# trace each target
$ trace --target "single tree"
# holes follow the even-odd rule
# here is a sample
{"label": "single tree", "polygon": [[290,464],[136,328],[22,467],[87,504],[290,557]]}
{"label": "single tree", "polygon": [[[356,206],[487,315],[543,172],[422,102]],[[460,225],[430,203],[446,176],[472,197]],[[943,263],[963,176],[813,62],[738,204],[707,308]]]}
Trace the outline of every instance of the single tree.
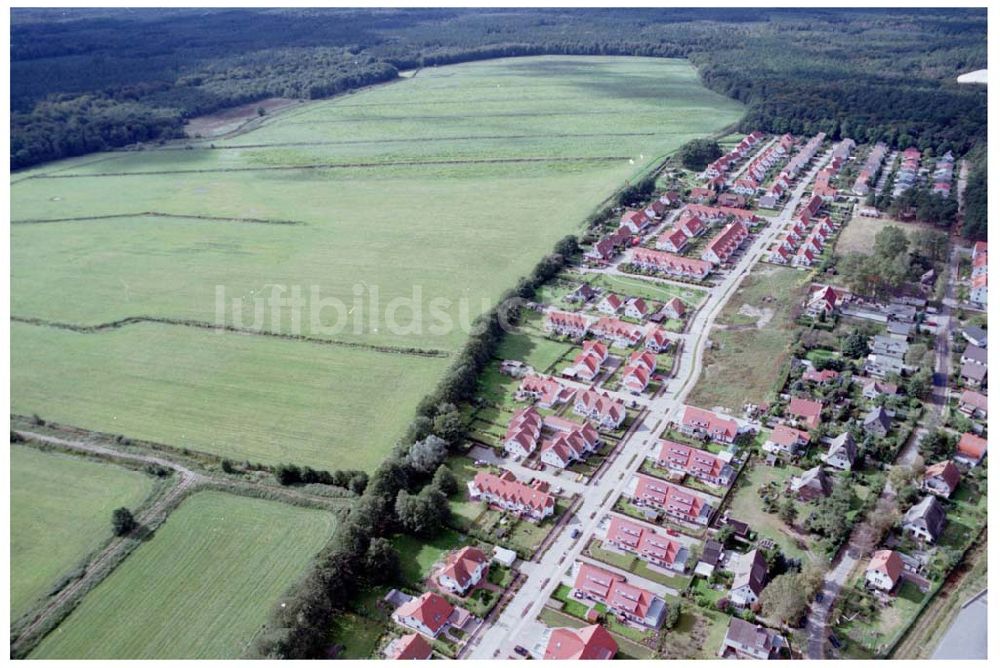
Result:
{"label": "single tree", "polygon": [[129,534],[139,526],[130,509],[121,507],[114,510],[112,514],[112,523],[113,531],[115,536],[123,536]]}

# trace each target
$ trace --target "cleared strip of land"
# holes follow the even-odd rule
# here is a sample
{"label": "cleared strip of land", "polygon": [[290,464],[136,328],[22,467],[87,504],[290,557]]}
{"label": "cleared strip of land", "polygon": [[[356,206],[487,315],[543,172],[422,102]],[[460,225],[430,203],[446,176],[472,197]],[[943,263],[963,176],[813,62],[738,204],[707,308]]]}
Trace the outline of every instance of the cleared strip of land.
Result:
{"label": "cleared strip of land", "polygon": [[206,659],[239,658],[259,631],[279,598],[293,583],[333,533],[336,521],[332,514],[265,500],[233,496],[218,492],[200,492],[184,501],[157,532],[87,596],[70,616],[40,643],[31,658],[116,659]]}

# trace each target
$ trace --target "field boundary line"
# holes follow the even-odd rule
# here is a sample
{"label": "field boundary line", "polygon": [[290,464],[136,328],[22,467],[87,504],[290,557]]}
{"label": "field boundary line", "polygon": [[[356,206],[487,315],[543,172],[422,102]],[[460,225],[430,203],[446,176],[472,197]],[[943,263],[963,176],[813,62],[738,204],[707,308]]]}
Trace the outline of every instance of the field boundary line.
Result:
{"label": "field boundary line", "polygon": [[458,136],[434,137],[405,137],[390,139],[351,140],[282,142],[251,144],[236,144],[220,146],[215,145],[211,146],[169,146],[147,149],[147,152],[162,152],[196,150],[204,150],[208,151],[305,146],[327,146],[379,144],[414,143],[441,141],[494,140],[519,139],[567,138],[624,137],[639,136],[660,136],[686,133],[623,132],[611,132],[607,133],[558,133],[542,134]]}
{"label": "field boundary line", "polygon": [[101,172],[90,174],[42,174],[25,177],[25,179],[61,179],[86,178],[125,177],[158,175],[225,173],[238,173],[270,171],[319,170],[435,166],[490,164],[559,163],[582,162],[605,162],[629,160],[629,156],[568,156],[564,157],[486,158],[375,162],[343,163],[313,163],[298,165],[279,165],[252,167],[237,167],[210,169],[157,170],[128,172]]}
{"label": "field boundary line", "polygon": [[306,225],[306,222],[280,219],[266,219],[254,218],[213,216],[194,214],[181,214],[153,211],[140,212],[57,218],[41,218],[12,220],[10,225],[18,225],[75,222],[95,221],[132,218],[168,218],[186,220],[199,220],[211,222],[229,222],[247,224],[290,225],[288,226]]}
{"label": "field boundary line", "polygon": [[395,354],[433,358],[449,358],[452,353],[446,350],[387,346],[347,341],[248,329],[227,325],[220,325],[202,321],[146,316],[133,316],[113,321],[91,325],[53,321],[40,318],[11,315],[10,321],[34,326],[47,327],[84,334],[93,334],[137,324],[154,324],[187,327],[224,333],[259,336],[321,345],[338,346],[388,354]]}

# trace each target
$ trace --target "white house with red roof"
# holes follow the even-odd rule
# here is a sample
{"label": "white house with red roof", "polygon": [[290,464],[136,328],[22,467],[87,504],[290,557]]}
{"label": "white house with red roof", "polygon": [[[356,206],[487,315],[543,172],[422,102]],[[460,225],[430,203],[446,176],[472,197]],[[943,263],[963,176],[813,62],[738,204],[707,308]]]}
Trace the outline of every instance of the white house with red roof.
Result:
{"label": "white house with red roof", "polygon": [[389,660],[429,660],[432,656],[432,646],[419,633],[413,633],[402,636],[391,641],[386,647],[384,651],[384,657]]}
{"label": "white house with red roof", "polygon": [[693,258],[689,258],[662,251],[640,248],[632,248],[629,260],[631,264],[642,270],[672,276],[676,276],[701,280],[705,278],[712,270],[713,266],[711,262]]}
{"label": "white house with red roof", "polygon": [[512,472],[504,470],[499,475],[486,471],[480,471],[468,484],[470,499],[481,500],[489,504],[518,514],[532,521],[539,521],[552,515],[555,509],[555,497],[548,493],[549,487],[548,483],[538,480],[530,484],[521,483]]}
{"label": "white house with red roof", "polygon": [[681,252],[688,243],[688,236],[680,227],[675,227],[670,230],[660,235],[657,239],[655,245],[655,249],[677,253]]}
{"label": "white house with red roof", "polygon": [[768,260],[773,263],[783,265],[787,265],[793,257],[792,251],[788,248],[786,243],[780,242],[774,246],[769,253]]}
{"label": "white house with red roof", "polygon": [[717,264],[724,264],[748,237],[749,233],[743,223],[738,220],[728,225],[710,241],[701,256],[703,260]]}
{"label": "white house with red roof", "polygon": [[666,608],[663,600],[647,590],[629,584],[623,576],[588,563],[578,563],[573,592],[581,597],[604,605],[618,617],[634,623],[656,629],[662,624]]}
{"label": "white house with red roof", "polygon": [[528,457],[536,448],[541,433],[542,421],[541,415],[531,406],[515,411],[510,421],[505,436],[503,446],[506,452],[515,457]]}
{"label": "white house with red roof", "polygon": [[707,525],[715,510],[704,498],[658,478],[642,474],[636,474],[632,482],[632,489],[630,496],[632,503],[638,506],[648,508],[685,522],[703,526]]}
{"label": "white house with red roof", "polygon": [[631,393],[638,394],[645,390],[649,383],[656,368],[656,356],[649,351],[637,351],[631,354],[623,371],[622,385]]}
{"label": "white house with red roof", "polygon": [[988,275],[984,273],[972,278],[970,286],[970,301],[984,308],[988,305]]}
{"label": "white house with red roof", "polygon": [[667,205],[658,199],[653,199],[646,207],[643,211],[647,218],[653,220],[660,220],[667,209]]}
{"label": "white house with red roof", "polygon": [[636,555],[645,562],[666,570],[683,573],[687,567],[688,550],[685,545],[664,535],[647,525],[640,524],[616,515],[612,515],[604,539],[605,546]]}
{"label": "white house with red roof", "polygon": [[589,389],[577,392],[574,404],[574,413],[585,417],[595,422],[602,428],[609,430],[618,429],[626,417],[626,408],[623,402],[607,394],[595,390]]}
{"label": "white house with red roof", "polygon": [[840,304],[843,298],[841,294],[830,285],[815,285],[811,290],[806,301],[805,308],[807,313],[813,316],[817,316],[822,312],[828,315],[832,314]]}
{"label": "white house with red roof", "polygon": [[692,406],[685,406],[678,426],[680,431],[686,435],[698,437],[707,437],[715,441],[728,444],[733,443],[740,431],[739,425],[734,419],[724,418],[710,411]]}
{"label": "white house with red roof", "polygon": [[874,552],[865,572],[865,579],[866,585],[872,588],[887,592],[892,591],[900,579],[904,571],[904,563],[898,552],[891,550],[885,549]]}
{"label": "white house with red roof", "polygon": [[669,349],[673,345],[673,341],[664,328],[652,326],[647,332],[645,342],[645,348],[650,351],[657,354]]}
{"label": "white house with red roof", "polygon": [[683,232],[689,239],[698,237],[706,232],[707,228],[702,220],[696,215],[688,211],[685,216],[682,212],[680,220],[676,223],[676,228]]}
{"label": "white house with red roof", "polygon": [[643,339],[643,331],[641,327],[623,321],[613,317],[601,317],[590,329],[591,334],[619,348],[630,348],[638,344]]}
{"label": "white house with red roof", "polygon": [[809,399],[794,397],[790,400],[787,413],[796,418],[810,430],[817,428],[820,425],[822,420],[821,415],[823,407],[822,403]]}
{"label": "white house with red roof", "polygon": [[797,456],[809,443],[810,437],[808,432],[785,425],[779,423],[771,432],[768,438],[762,446],[763,451],[775,454],[786,454],[790,456]]}
{"label": "white house with red roof", "polygon": [[954,457],[954,461],[973,467],[978,465],[986,455],[987,449],[987,440],[970,432],[965,432],[959,439]]}
{"label": "white house with red roof", "polygon": [[673,319],[683,319],[686,313],[686,305],[679,297],[673,297],[665,303],[661,311],[666,317]]}
{"label": "white house with red roof", "polygon": [[463,597],[471,589],[481,582],[489,567],[489,559],[480,549],[470,546],[466,546],[455,552],[447,558],[443,567],[439,570],[436,579],[440,586]]}
{"label": "white house with red roof", "polygon": [[602,626],[595,624],[578,629],[570,628],[551,628],[546,631],[542,641],[545,646],[543,660],[609,660],[614,658],[618,651],[618,646],[612,635]]}
{"label": "white house with red roof", "polygon": [[429,638],[436,638],[446,627],[450,625],[452,616],[458,610],[453,606],[442,596],[433,592],[426,592],[420,596],[413,598],[399,606],[392,614],[393,620],[400,625],[410,628]]}
{"label": "white house with red roof", "polygon": [[539,375],[526,375],[521,381],[519,388],[515,394],[516,399],[522,401],[528,400],[537,402],[538,406],[545,408],[551,408],[567,402],[574,398],[576,391],[563,385],[552,377]]}
{"label": "white house with red roof", "polygon": [[615,293],[609,293],[601,300],[597,306],[597,310],[608,315],[614,315],[621,309],[625,301]]}
{"label": "white house with red roof", "polygon": [[809,267],[816,261],[817,253],[807,244],[803,244],[795,255],[791,261],[792,265],[799,267]]}
{"label": "white house with red roof", "polygon": [[599,448],[601,443],[599,435],[596,429],[588,423],[580,423],[564,418],[556,416],[548,416],[544,422],[545,426],[556,433],[554,437],[544,440],[541,447],[540,458],[543,463],[561,468],[565,468],[574,462],[583,460]]}
{"label": "white house with red roof", "polygon": [[561,336],[567,336],[573,339],[581,339],[587,334],[591,323],[590,319],[578,314],[553,310],[548,312],[546,316],[545,329],[547,332]]}
{"label": "white house with red roof", "polygon": [[599,375],[603,364],[606,360],[608,355],[607,346],[600,341],[589,340],[584,342],[582,352],[575,356],[572,365],[563,371],[564,376],[590,382]]}
{"label": "white house with red roof", "polygon": [[656,456],[655,461],[660,468],[691,476],[709,485],[727,487],[731,484],[735,475],[735,471],[726,460],[709,452],[669,440],[660,440],[660,451]]}
{"label": "white house with red roof", "polygon": [[643,320],[650,314],[650,308],[648,304],[644,299],[638,297],[634,297],[629,299],[626,303],[624,311],[624,316],[639,320]]}
{"label": "white house with red roof", "polygon": [[652,222],[648,216],[642,211],[626,211],[622,216],[620,222],[621,227],[624,227],[634,234],[638,234],[647,228]]}

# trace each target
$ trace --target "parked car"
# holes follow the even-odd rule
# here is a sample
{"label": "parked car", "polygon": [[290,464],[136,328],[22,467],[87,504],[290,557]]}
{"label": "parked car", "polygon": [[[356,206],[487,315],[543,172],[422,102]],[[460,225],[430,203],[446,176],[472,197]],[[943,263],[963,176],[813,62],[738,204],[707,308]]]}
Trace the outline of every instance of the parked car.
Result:
{"label": "parked car", "polygon": [[575,539],[579,538],[582,533],[580,529],[578,528],[574,528],[571,532],[571,538]]}
{"label": "parked car", "polygon": [[515,646],[514,651],[517,654],[521,656],[527,656],[528,654],[528,650],[522,646],[518,645],[519,646]]}

